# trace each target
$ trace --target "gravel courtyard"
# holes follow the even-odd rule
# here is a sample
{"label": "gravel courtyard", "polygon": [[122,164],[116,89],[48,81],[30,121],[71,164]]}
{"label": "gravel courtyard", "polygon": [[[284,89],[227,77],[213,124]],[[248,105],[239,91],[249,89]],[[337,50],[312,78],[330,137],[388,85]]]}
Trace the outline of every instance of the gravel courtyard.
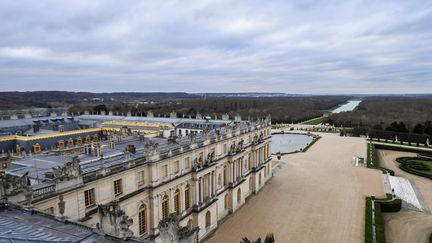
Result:
{"label": "gravel courtyard", "polygon": [[353,166],[353,157],[358,155],[365,156],[366,150],[366,140],[361,138],[341,137],[336,134],[321,133],[322,138],[306,152],[283,156],[281,160],[286,163],[274,176],[261,192],[254,196],[238,211],[221,224],[216,232],[211,237],[207,239],[206,243],[238,243],[243,236],[252,239],[265,236],[266,232],[274,232],[276,242],[364,242],[364,207],[366,195],[385,196],[381,173],[380,171]]}

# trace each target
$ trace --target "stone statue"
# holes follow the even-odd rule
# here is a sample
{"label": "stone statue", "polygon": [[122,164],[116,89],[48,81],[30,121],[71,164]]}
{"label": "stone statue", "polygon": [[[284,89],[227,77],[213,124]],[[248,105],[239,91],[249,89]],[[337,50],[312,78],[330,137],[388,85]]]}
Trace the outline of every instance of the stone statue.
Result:
{"label": "stone statue", "polygon": [[194,133],[190,133],[189,136],[189,140],[190,144],[194,144],[196,141],[196,134]]}
{"label": "stone statue", "polygon": [[197,227],[193,229],[189,229],[188,227],[183,227],[179,225],[179,219],[176,213],[171,213],[165,221],[163,220],[160,221],[158,226],[160,233],[160,237],[163,243],[198,243],[198,234],[199,228]]}
{"label": "stone statue", "polygon": [[53,167],[54,180],[56,181],[60,181],[73,179],[78,177],[81,175],[80,160],[78,156],[74,156],[71,162],[68,162],[62,166],[58,166],[57,168]]}
{"label": "stone statue", "polygon": [[64,218],[65,208],[65,203],[64,198],[62,194],[59,195],[59,199],[58,206],[61,219],[62,218]]}
{"label": "stone statue", "polygon": [[[267,233],[265,238],[264,243],[273,243],[275,242],[273,233]],[[245,237],[239,242],[242,243],[261,243],[261,238],[259,238],[255,241],[251,241],[247,238]]]}
{"label": "stone statue", "polygon": [[4,173],[0,173],[0,196],[5,196],[3,197],[9,196],[18,195],[17,194],[28,191],[28,189],[30,186],[30,181],[28,177],[28,173],[27,171],[24,175],[20,176],[16,176]]}
{"label": "stone statue", "polygon": [[127,216],[123,210],[119,206],[118,202],[113,201],[105,205],[98,205],[98,209],[99,223],[97,224],[97,228],[106,234],[118,238],[125,240],[133,236],[133,232],[128,228],[133,224],[133,220]]}
{"label": "stone statue", "polygon": [[158,154],[158,143],[156,143],[151,140],[145,144],[144,147],[144,153],[147,158],[150,158]]}
{"label": "stone statue", "polygon": [[212,152],[207,155],[206,164],[208,164],[212,162],[213,162],[213,161],[215,157],[215,152],[214,151]]}

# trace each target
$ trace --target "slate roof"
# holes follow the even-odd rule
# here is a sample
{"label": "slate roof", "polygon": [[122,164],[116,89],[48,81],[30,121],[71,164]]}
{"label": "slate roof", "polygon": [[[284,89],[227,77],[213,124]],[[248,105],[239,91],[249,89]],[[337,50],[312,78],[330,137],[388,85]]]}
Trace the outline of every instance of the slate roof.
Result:
{"label": "slate roof", "polygon": [[[126,159],[124,151],[127,145],[134,145],[136,149],[136,153],[130,154],[128,159],[130,160],[144,157],[144,145],[150,141],[158,143],[158,151],[161,157],[166,156],[170,150],[175,154],[179,152],[182,147],[188,149],[190,142],[188,136],[178,137],[174,143],[165,138],[153,137],[155,138],[146,138],[142,141],[135,137],[130,137],[119,142],[115,142],[115,148],[109,148],[106,141],[101,141],[101,153],[104,158],[96,157],[91,154],[78,154],[81,170],[83,174],[93,172],[102,168],[124,163]],[[14,175],[21,176],[28,172],[30,178],[41,182],[45,185],[53,183],[45,177],[45,173],[52,170],[53,167],[62,166],[66,163],[72,161],[72,158],[78,155],[57,155],[54,151],[42,154],[34,155],[25,159],[13,161],[11,166],[6,171],[6,173]],[[204,133],[196,134],[196,142],[198,145],[202,145],[204,141]],[[209,135],[211,142],[215,141],[216,137],[216,130],[210,130]],[[248,128],[247,122],[242,122],[240,128],[243,130]],[[226,128],[224,127],[219,129],[222,135],[226,134]]]}
{"label": "slate roof", "polygon": [[[0,243],[19,242],[42,242],[46,243],[53,242],[78,242],[89,243],[100,242],[105,243],[120,242],[124,242],[123,240],[107,237],[97,233],[91,228],[82,224],[65,220],[60,220],[50,215],[31,210],[25,210],[17,206],[10,206],[0,203]],[[133,238],[125,242],[135,242],[150,243],[150,242]]]}

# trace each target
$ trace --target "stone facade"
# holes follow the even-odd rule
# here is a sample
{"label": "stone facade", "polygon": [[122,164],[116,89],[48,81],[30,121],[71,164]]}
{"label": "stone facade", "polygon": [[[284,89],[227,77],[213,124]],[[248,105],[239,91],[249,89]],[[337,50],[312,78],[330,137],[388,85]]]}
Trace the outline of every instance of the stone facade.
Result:
{"label": "stone facade", "polygon": [[[245,202],[248,197],[258,192],[272,176],[270,145],[271,138],[270,121],[257,122],[242,128],[233,126],[226,128],[224,132],[217,131],[211,136],[202,132],[203,140],[197,141],[194,133],[190,138],[190,143],[175,151],[162,155],[157,142],[147,143],[143,148],[144,152],[143,156],[125,160],[121,166],[112,167],[102,163],[100,170],[91,173],[83,172],[77,164],[79,159],[75,158],[63,168],[55,168],[54,177],[59,184],[69,180],[75,181],[79,178],[79,183],[69,184],[47,193],[35,193],[31,203],[40,210],[63,216],[73,220],[79,220],[106,233],[122,238],[133,236],[165,243],[165,236],[177,231],[182,238],[177,242],[190,242],[194,239],[202,240],[214,231],[223,218],[239,209]],[[161,228],[174,212],[177,226],[173,226]],[[62,208],[59,212],[59,194],[63,195],[61,201]],[[195,229],[195,233],[187,235]]]}

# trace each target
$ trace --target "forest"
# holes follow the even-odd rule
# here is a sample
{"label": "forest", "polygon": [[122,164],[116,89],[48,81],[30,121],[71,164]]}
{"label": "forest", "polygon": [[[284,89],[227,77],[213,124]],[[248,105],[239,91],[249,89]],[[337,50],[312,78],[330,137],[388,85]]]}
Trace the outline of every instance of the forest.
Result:
{"label": "forest", "polygon": [[346,96],[309,96],[305,97],[262,97],[258,98],[246,97],[214,97],[186,99],[152,103],[127,103],[123,102],[105,103],[103,105],[91,106],[87,104],[78,104],[71,106],[70,111],[76,114],[86,110],[99,113],[103,110],[124,113],[131,111],[132,115],[146,114],[147,111],[151,111],[157,116],[168,116],[172,111],[176,111],[179,117],[191,115],[193,117],[198,113],[207,116],[218,117],[220,118],[223,114],[227,113],[232,117],[237,114],[241,115],[243,119],[263,117],[269,114],[272,116],[272,123],[288,123],[304,121],[322,115],[328,110],[344,102],[350,98]]}
{"label": "forest", "polygon": [[338,113],[330,115],[327,121],[331,124],[338,126],[363,128],[366,130],[385,131],[399,133],[428,134],[432,136],[432,126],[431,122],[432,118],[432,97],[428,96],[412,97],[393,97],[366,97],[354,111]]}

